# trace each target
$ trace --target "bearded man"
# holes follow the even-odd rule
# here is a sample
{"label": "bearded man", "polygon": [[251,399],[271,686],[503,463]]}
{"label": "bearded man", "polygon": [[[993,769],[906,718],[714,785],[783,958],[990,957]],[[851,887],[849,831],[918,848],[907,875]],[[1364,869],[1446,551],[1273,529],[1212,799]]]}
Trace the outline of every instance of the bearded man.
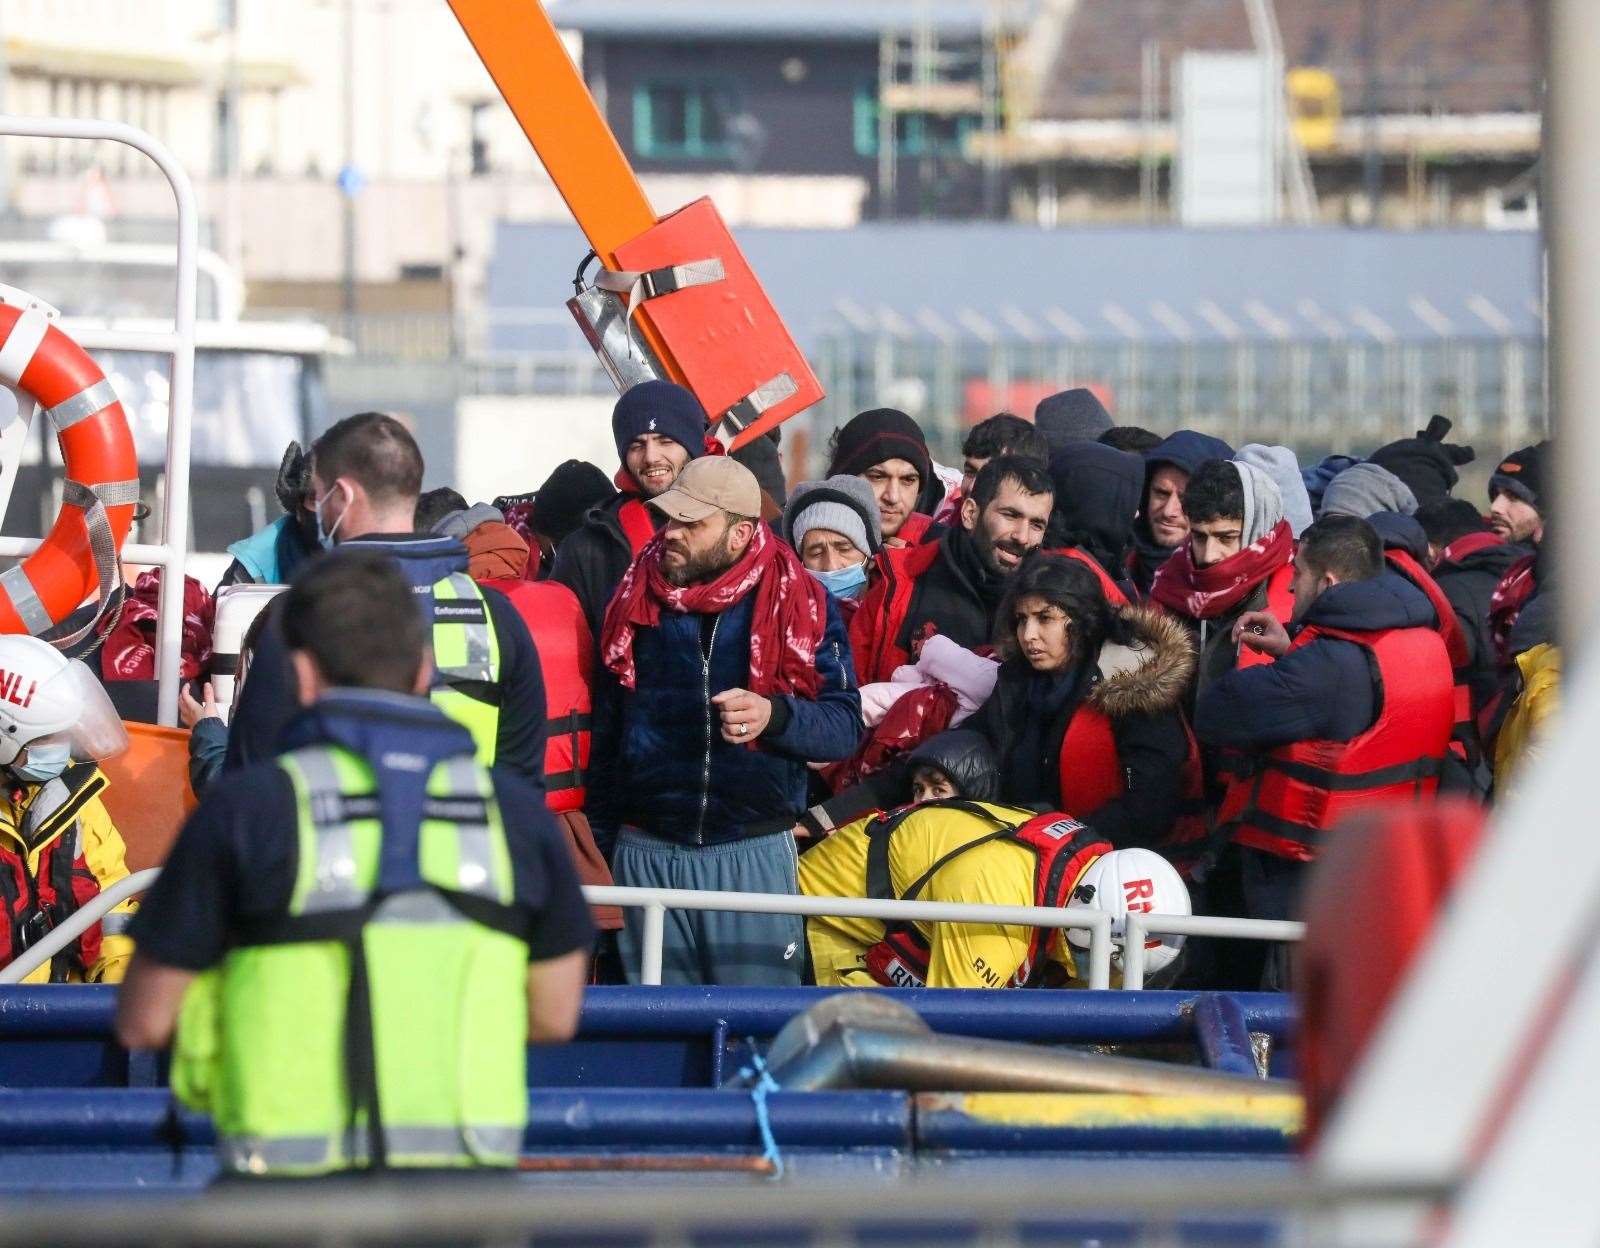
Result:
{"label": "bearded man", "polygon": [[[626,886],[798,894],[794,825],[806,807],[807,760],[836,761],[852,754],[861,732],[861,715],[848,638],[836,602],[760,518],[760,488],[752,472],[734,460],[710,455],[688,463],[667,491],[647,500],[667,521],[626,571],[607,610],[601,635],[601,678],[596,689],[589,813],[598,845],[609,855],[616,884]],[[661,975],[663,984],[799,985],[804,960],[803,923],[798,916],[667,911]],[[640,981],[643,913],[630,910],[619,943],[629,982]]]}

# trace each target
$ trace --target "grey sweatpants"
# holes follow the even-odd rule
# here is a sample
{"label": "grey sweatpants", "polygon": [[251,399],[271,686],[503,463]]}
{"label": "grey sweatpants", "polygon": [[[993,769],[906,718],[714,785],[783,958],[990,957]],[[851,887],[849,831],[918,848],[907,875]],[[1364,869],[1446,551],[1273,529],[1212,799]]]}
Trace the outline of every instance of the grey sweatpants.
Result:
{"label": "grey sweatpants", "polygon": [[[673,910],[666,911],[662,965],[662,984],[787,987],[800,985],[805,954],[803,918],[789,915]],[[798,894],[797,853],[792,834],[786,831],[721,844],[697,847],[661,840],[627,827],[619,833],[611,865],[617,886]],[[618,939],[628,982],[639,983],[644,911],[628,907]]]}

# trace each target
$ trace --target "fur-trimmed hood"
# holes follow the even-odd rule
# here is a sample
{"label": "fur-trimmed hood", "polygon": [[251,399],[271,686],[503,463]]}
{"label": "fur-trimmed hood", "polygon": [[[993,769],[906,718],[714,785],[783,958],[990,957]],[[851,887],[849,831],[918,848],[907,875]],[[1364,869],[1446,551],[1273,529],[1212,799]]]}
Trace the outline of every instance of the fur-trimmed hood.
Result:
{"label": "fur-trimmed hood", "polygon": [[1193,639],[1178,618],[1145,607],[1129,606],[1117,612],[1131,640],[1125,644],[1108,640],[1102,646],[1097,661],[1098,677],[1087,696],[1088,703],[1112,719],[1171,710],[1180,705],[1195,675],[1196,657]]}

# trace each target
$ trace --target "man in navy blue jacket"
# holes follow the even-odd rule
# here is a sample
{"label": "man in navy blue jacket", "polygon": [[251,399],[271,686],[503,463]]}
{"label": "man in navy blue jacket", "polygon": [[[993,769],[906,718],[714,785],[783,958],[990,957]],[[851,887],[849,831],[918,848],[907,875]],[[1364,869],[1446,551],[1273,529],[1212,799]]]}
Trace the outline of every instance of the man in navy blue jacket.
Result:
{"label": "man in navy blue jacket", "polygon": [[[605,614],[595,703],[589,813],[597,842],[609,855],[618,885],[798,894],[796,851],[791,829],[806,807],[807,760],[832,761],[850,756],[861,733],[860,705],[846,631],[835,601],[759,518],[761,490],[750,471],[729,458],[707,457],[690,462],[669,491],[649,500],[669,521],[627,570]],[[667,911],[663,983],[786,986],[801,982],[804,925],[797,916]],[[629,910],[620,943],[628,979],[638,982],[641,963],[642,915]]]}
{"label": "man in navy blue jacket", "polygon": [[1447,654],[1435,630],[1436,615],[1428,596],[1398,573],[1387,570],[1379,535],[1366,520],[1330,515],[1305,530],[1295,559],[1294,620],[1288,629],[1267,611],[1247,612],[1234,624],[1237,641],[1275,656],[1275,662],[1233,670],[1203,688],[1197,702],[1193,729],[1204,744],[1245,755],[1255,766],[1237,767],[1221,815],[1240,850],[1245,905],[1251,917],[1292,918],[1305,863],[1315,858],[1317,842],[1355,799],[1434,791],[1452,720],[1452,677]]}

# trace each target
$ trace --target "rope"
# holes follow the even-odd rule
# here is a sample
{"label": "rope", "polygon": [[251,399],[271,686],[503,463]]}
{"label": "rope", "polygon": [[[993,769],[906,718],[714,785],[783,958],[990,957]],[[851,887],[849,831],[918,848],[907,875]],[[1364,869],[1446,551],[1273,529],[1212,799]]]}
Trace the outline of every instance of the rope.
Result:
{"label": "rope", "polygon": [[751,1066],[740,1068],[741,1079],[754,1080],[751,1090],[751,1097],[763,1146],[763,1159],[771,1163],[773,1169],[770,1177],[774,1180],[782,1180],[785,1169],[783,1158],[771,1127],[767,1099],[769,1093],[780,1090],[779,1085],[772,1076],[764,1060],[756,1050],[754,1038],[746,1038],[751,1048]]}

